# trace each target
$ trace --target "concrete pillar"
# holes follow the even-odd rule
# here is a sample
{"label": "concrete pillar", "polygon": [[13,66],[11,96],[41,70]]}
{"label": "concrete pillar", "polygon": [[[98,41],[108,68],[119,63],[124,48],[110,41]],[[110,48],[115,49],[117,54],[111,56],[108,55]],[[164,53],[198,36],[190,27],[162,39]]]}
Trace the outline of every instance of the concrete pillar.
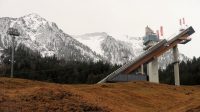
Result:
{"label": "concrete pillar", "polygon": [[153,61],[147,64],[147,73],[149,77],[149,81],[152,82],[159,83],[159,79],[158,68],[158,60],[156,57]]}
{"label": "concrete pillar", "polygon": [[144,76],[144,68],[142,63],[141,68],[141,72]]}
{"label": "concrete pillar", "polygon": [[173,49],[174,65],[174,75],[175,85],[180,85],[179,72],[179,61],[178,56],[179,58],[178,46],[176,45]]}
{"label": "concrete pillar", "polygon": [[142,64],[139,69],[139,72],[142,74],[144,74],[144,71],[143,64]]}

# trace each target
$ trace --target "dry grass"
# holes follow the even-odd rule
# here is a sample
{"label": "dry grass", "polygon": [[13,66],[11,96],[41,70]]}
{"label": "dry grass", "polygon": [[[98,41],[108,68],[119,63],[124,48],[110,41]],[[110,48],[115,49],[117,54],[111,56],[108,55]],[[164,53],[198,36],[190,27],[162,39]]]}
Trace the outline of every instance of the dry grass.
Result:
{"label": "dry grass", "polygon": [[50,112],[48,111],[57,112],[64,112],[62,111],[71,112],[86,112],[90,111],[95,112],[106,112],[110,111],[119,112],[163,112],[167,111],[182,112],[200,112],[200,86],[180,86],[180,87],[169,85],[149,83],[150,82],[134,82],[124,83],[106,84],[84,85],[65,85],[50,83],[46,83],[37,81],[33,81],[20,79],[0,78],[0,111],[7,112],[17,112],[15,111],[24,112],[34,111],[45,112]]}

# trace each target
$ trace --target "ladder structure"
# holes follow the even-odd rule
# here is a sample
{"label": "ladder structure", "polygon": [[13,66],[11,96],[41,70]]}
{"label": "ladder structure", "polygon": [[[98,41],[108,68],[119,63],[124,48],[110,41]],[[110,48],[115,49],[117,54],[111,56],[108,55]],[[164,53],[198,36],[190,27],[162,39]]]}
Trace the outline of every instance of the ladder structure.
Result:
{"label": "ladder structure", "polygon": [[191,25],[189,28],[183,30],[178,34],[168,41],[165,39],[161,40],[154,45],[149,48],[143,53],[139,56],[137,57],[133,60],[127,63],[110,74],[106,77],[97,83],[116,82],[120,81],[118,82],[124,81],[124,82],[128,81],[132,81],[132,79],[138,79],[140,80],[145,79],[145,75],[141,74],[136,75],[132,75],[133,72],[139,69],[142,71],[143,71],[143,65],[146,64],[150,64],[147,66],[152,66],[148,68],[150,69],[148,74],[150,79],[148,80],[151,82],[155,82],[159,83],[159,78],[157,72],[158,74],[158,68],[156,67],[158,62],[157,63],[157,58],[167,51],[171,49],[173,49],[174,63],[174,71],[175,81],[175,85],[180,85],[179,76],[179,67],[178,54],[179,56],[178,49],[178,44],[185,44],[190,41],[191,41],[191,38],[189,36],[193,34],[195,32]]}

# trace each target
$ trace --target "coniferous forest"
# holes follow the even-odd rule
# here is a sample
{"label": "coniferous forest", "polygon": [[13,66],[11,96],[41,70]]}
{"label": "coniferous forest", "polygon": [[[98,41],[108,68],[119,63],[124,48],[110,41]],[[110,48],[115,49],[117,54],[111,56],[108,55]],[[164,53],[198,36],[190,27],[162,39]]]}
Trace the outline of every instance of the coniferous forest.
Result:
{"label": "coniferous forest", "polygon": [[[21,44],[15,52],[14,76],[14,77],[18,78],[22,78],[36,80],[51,82],[60,83],[77,83],[75,84],[82,83],[95,83],[97,82],[110,73],[119,67],[118,65],[114,65],[114,66],[104,62],[98,61],[100,62],[95,62],[95,63],[91,61],[89,62],[71,61],[67,61],[67,62],[63,59],[57,59],[55,56],[51,57],[42,57],[39,52],[35,52],[22,45]],[[11,48],[7,48],[9,49],[5,49],[3,55],[0,57],[3,59],[3,63],[0,70],[1,74],[1,76],[5,76],[9,77],[10,75],[10,63],[11,55],[10,57],[11,52]]]}
{"label": "coniferous forest", "polygon": [[[93,61],[88,62],[72,61],[66,61],[63,59],[57,59],[56,56],[48,57],[42,57],[39,52],[37,52],[33,51],[26,47],[22,45],[19,45],[17,50],[15,52],[14,76],[14,77],[19,78],[23,78],[27,79],[43,81],[59,83],[66,83],[75,84],[86,83],[90,84],[92,83],[96,83],[118,68],[121,66],[119,65],[113,65],[101,61],[97,62],[91,62]],[[180,62],[180,77],[181,85],[199,85],[200,83],[200,58],[194,58],[185,62]],[[11,48],[10,48],[3,50],[3,56],[2,54],[1,58],[3,61],[0,67],[0,76],[4,76],[9,77],[10,75],[10,70]],[[174,64],[170,64],[163,70],[159,70],[159,79],[161,83],[172,84],[174,84],[173,65]]]}
{"label": "coniferous forest", "polygon": [[[185,62],[184,61],[180,62],[179,66],[180,80],[181,85],[200,85],[200,58],[198,58],[192,57],[194,58]],[[162,70],[159,70],[159,78],[161,79],[159,79],[161,83],[174,84],[174,68],[173,64],[169,64],[171,65],[168,65],[166,69]]]}

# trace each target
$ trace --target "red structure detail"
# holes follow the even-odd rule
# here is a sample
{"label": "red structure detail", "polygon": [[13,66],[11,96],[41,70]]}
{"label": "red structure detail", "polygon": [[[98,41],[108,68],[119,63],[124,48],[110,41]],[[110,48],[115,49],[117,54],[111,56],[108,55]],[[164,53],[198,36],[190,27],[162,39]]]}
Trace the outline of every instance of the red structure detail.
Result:
{"label": "red structure detail", "polygon": [[161,26],[160,29],[160,35],[163,36],[164,35],[163,30],[163,26]]}

